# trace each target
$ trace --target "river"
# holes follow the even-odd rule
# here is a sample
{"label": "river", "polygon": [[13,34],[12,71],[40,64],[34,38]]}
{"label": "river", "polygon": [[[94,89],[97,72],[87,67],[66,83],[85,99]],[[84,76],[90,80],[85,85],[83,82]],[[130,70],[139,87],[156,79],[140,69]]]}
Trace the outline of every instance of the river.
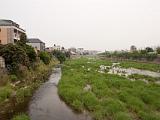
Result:
{"label": "river", "polygon": [[29,110],[28,110],[31,120],[91,120],[91,117],[87,114],[89,113],[77,113],[75,112],[61,100],[58,94],[58,91],[57,86],[59,81],[61,77],[61,69],[60,67],[56,67],[53,71],[52,75],[50,76],[49,81],[45,83],[36,91],[31,100],[29,104]]}

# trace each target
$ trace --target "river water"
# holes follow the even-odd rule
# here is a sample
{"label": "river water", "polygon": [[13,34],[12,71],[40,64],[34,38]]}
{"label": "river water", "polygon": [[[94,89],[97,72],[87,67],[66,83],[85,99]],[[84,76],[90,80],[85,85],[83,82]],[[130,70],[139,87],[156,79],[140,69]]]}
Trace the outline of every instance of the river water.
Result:
{"label": "river water", "polygon": [[29,110],[28,110],[31,120],[91,120],[91,117],[86,113],[77,113],[75,112],[62,101],[59,96],[57,92],[58,92],[57,86],[59,81],[61,77],[61,69],[62,68],[59,67],[55,68],[52,74],[49,79],[49,81],[45,83],[36,91],[31,100],[29,104]]}

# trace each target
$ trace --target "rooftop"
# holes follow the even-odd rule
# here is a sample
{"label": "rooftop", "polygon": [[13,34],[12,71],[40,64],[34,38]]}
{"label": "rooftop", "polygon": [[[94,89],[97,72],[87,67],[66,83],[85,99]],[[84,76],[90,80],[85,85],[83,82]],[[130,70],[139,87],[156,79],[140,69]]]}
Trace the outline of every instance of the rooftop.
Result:
{"label": "rooftop", "polygon": [[29,43],[45,43],[40,40],[41,39],[36,38],[31,38],[27,39]]}
{"label": "rooftop", "polygon": [[19,25],[20,24],[18,24],[15,22],[11,20],[0,19],[0,26],[14,26],[24,31],[26,30],[21,29]]}

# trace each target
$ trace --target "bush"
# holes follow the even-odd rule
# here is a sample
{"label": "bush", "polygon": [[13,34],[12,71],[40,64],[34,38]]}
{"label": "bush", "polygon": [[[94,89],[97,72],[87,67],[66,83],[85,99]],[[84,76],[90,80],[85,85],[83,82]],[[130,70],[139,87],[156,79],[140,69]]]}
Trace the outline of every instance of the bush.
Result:
{"label": "bush", "polygon": [[37,54],[36,53],[33,47],[29,46],[30,45],[25,45],[25,48],[24,49],[29,58],[29,60],[31,63],[36,61]]}
{"label": "bush", "polygon": [[[65,53],[61,52],[62,51],[55,50],[54,52],[53,50],[53,55],[61,62],[59,63],[63,63],[66,59],[66,57]],[[69,56],[68,53],[67,55]]]}
{"label": "bush", "polygon": [[10,80],[13,82],[17,81],[18,79],[16,75],[10,75]]}
{"label": "bush", "polygon": [[20,64],[21,64],[25,66],[29,67],[29,59],[25,51],[20,46],[11,44],[6,44],[8,45],[1,45],[0,48],[0,56],[1,56],[5,59],[5,63],[9,71],[13,72],[14,73],[17,71],[19,63]]}
{"label": "bush", "polygon": [[0,102],[5,100],[5,99],[9,98],[10,94],[11,94],[12,90],[9,86],[4,86],[6,87],[1,87],[0,90]]}
{"label": "bush", "polygon": [[49,53],[42,51],[44,52],[40,52],[39,55],[40,59],[46,64],[49,64],[51,59],[50,55],[49,54]]}
{"label": "bush", "polygon": [[130,116],[128,116],[130,115],[124,112],[119,112],[115,115],[115,119],[118,120],[131,120]]}
{"label": "bush", "polygon": [[19,115],[14,117],[12,120],[30,120],[30,119],[27,115],[23,114],[21,114]]}
{"label": "bush", "polygon": [[156,50],[157,54],[160,54],[160,47],[157,47]]}

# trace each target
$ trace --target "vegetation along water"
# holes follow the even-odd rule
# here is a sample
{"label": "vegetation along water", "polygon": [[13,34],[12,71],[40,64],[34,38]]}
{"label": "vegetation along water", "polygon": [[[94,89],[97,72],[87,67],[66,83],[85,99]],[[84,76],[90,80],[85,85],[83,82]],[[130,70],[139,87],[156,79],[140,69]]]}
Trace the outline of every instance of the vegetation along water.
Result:
{"label": "vegetation along water", "polygon": [[[112,74],[108,72],[111,66],[114,67],[113,64],[116,65],[110,61],[103,60],[90,58],[91,59],[84,58],[75,59],[69,60],[65,62],[62,68],[62,78],[58,86],[59,90],[58,91],[61,98],[75,110],[81,112],[88,111],[93,118],[97,120],[156,120],[160,120],[160,89],[159,78],[157,78],[145,75],[134,74],[126,76],[122,74]],[[121,67],[129,68],[129,67],[148,70],[155,71],[159,74],[160,68],[158,64],[149,64],[144,63],[144,64],[136,62],[119,62]]]}

